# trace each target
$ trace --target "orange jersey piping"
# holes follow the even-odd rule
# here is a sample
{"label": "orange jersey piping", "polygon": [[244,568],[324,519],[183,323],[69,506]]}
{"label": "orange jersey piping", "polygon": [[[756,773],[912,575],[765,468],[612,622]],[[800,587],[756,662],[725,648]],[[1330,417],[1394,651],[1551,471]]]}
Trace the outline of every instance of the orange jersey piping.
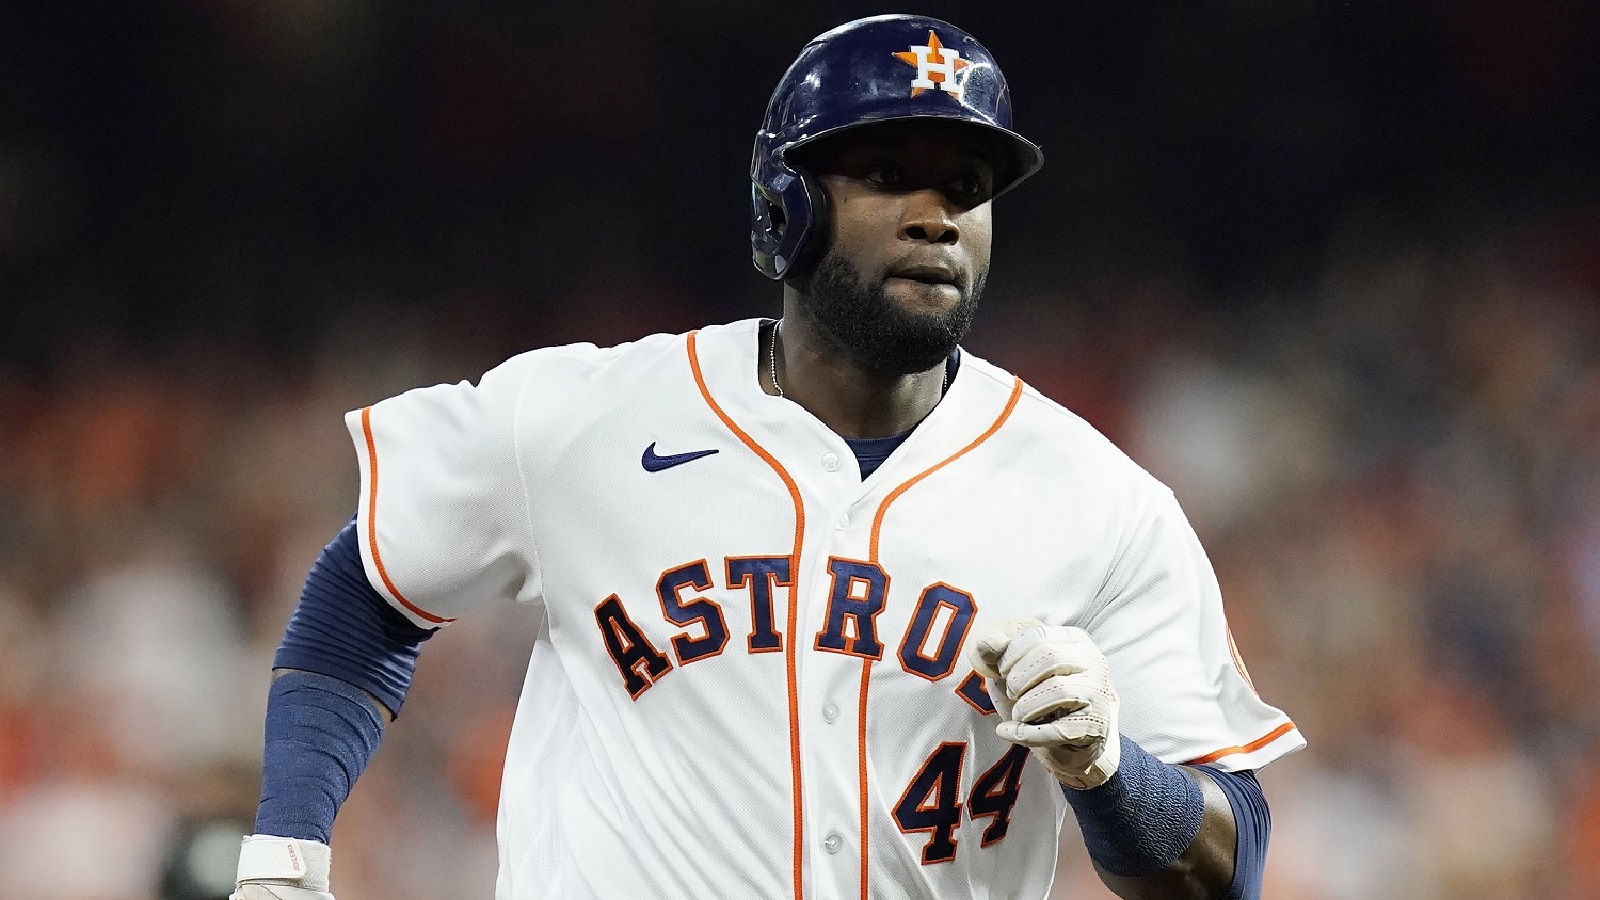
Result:
{"label": "orange jersey piping", "polygon": [[1189,761],[1186,765],[1202,765],[1230,755],[1253,752],[1264,747],[1297,728],[1292,721],[1287,721],[1261,737],[1244,744],[1224,748],[1195,759]]}
{"label": "orange jersey piping", "polygon": [[[878,565],[880,532],[885,516],[890,505],[913,486],[975,448],[997,433],[1013,412],[1022,394],[1023,380],[1014,377],[1011,393],[1005,406],[990,427],[968,444],[948,457],[899,485],[886,496],[875,513],[869,541],[869,561]],[[860,897],[864,900],[869,898],[868,796],[867,738],[867,711],[872,660],[866,658],[863,662],[858,712],[858,771],[860,822]]]}
{"label": "orange jersey piping", "polygon": [[1022,394],[1023,384],[1021,378],[1015,378],[1010,396],[1004,408],[988,429],[963,448],[945,459],[896,487],[882,502],[876,512],[870,535],[869,560],[877,562],[881,527],[888,508],[900,496],[920,481],[974,449],[992,436],[1002,427],[1014,410]]}
{"label": "orange jersey piping", "polygon": [[687,356],[695,383],[707,405],[730,431],[770,467],[784,483],[794,503],[795,513],[794,541],[791,556],[790,600],[787,613],[787,637],[784,643],[788,702],[793,808],[793,875],[794,897],[803,898],[803,812],[796,652],[797,610],[799,604],[800,562],[804,532],[804,503],[797,484],[777,459],[737,425],[713,398],[706,384],[698,358],[696,346],[698,330],[687,334]]}
{"label": "orange jersey piping", "polygon": [[437,616],[422,609],[405,598],[392,581],[382,561],[377,538],[375,520],[378,485],[378,462],[370,419],[371,406],[362,409],[361,419],[368,455],[368,543],[374,566],[389,593],[408,610],[426,621],[441,625],[455,621],[455,619]]}

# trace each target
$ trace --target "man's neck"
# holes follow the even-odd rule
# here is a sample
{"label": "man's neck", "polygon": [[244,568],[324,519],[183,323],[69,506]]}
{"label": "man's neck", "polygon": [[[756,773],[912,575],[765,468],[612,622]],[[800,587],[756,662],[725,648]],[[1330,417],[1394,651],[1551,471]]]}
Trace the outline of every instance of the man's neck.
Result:
{"label": "man's neck", "polygon": [[[847,438],[883,437],[909,431],[932,411],[944,393],[946,366],[944,361],[926,371],[905,376],[887,376],[866,371],[830,345],[792,299],[786,298],[784,317],[776,348],[777,377],[785,397],[801,405],[837,434]],[[763,377],[763,386],[770,390],[770,383]],[[765,357],[760,368],[767,373]],[[769,328],[765,340],[773,339]]]}

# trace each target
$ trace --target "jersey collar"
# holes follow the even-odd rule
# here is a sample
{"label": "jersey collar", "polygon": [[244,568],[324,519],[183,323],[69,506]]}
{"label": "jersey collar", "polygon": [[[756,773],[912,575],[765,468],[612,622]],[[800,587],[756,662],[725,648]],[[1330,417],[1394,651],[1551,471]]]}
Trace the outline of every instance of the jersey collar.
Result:
{"label": "jersey collar", "polygon": [[[740,428],[798,477],[816,467],[821,454],[832,452],[845,462],[854,458],[846,441],[796,402],[765,393],[759,382],[766,349],[760,340],[762,319],[749,319],[696,331],[695,349],[707,393]],[[990,427],[1008,403],[1015,378],[962,349],[961,364],[945,395],[905,442],[864,484],[905,477],[903,469],[920,470],[919,463],[942,459],[974,441]]]}

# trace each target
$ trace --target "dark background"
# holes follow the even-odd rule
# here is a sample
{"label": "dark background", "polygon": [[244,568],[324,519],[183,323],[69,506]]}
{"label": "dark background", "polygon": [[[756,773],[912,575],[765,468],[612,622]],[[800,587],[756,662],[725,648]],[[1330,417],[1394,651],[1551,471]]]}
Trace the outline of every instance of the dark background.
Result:
{"label": "dark background", "polygon": [[[522,339],[566,318],[575,302],[626,303],[629,286],[643,280],[722,319],[769,307],[772,293],[745,267],[748,149],[770,89],[805,38],[874,7],[834,2],[778,6],[706,2],[237,3],[8,4],[0,14],[1,248],[7,319],[0,358],[40,368],[89,335],[154,350],[194,341],[264,342],[289,357],[303,352],[356,296],[375,306],[489,317]],[[1596,6],[1576,0],[1504,0],[1366,5],[1238,0],[1222,4],[930,3],[921,11],[970,25],[998,56],[1015,88],[1018,127],[1046,148],[1048,167],[1002,207],[997,292],[1023,278],[1055,286],[1130,271],[1183,272],[1207,304],[1305,287],[1330,239],[1353,221],[1372,222],[1394,236],[1551,222],[1591,223],[1600,180],[1600,51]],[[666,327],[693,323],[664,312],[639,312]]]}
{"label": "dark background", "polygon": [[[357,492],[343,413],[415,385],[472,377],[518,350],[572,340],[614,341],[777,311],[779,294],[748,262],[748,153],[770,89],[807,38],[878,5],[590,0],[586,3],[201,0],[186,3],[0,4],[0,622],[0,899],[181,900],[195,883],[230,883],[238,832],[253,811],[267,670],[308,564],[348,517]],[[1175,489],[1212,556],[1238,643],[1265,698],[1292,714],[1311,746],[1264,771],[1277,825],[1266,897],[1276,900],[1600,899],[1600,57],[1600,7],[1577,0],[1364,3],[1234,0],[1221,3],[926,3],[915,10],[959,23],[992,49],[1012,84],[1019,130],[1045,146],[1044,171],[997,203],[995,270],[969,349],[1012,369],[1087,419]],[[340,816],[334,885],[341,900],[490,896],[496,779],[534,623],[510,605],[455,624],[428,644],[405,714]],[[1102,897],[1069,825],[1057,896]],[[168,867],[174,846],[197,848],[188,866]]]}

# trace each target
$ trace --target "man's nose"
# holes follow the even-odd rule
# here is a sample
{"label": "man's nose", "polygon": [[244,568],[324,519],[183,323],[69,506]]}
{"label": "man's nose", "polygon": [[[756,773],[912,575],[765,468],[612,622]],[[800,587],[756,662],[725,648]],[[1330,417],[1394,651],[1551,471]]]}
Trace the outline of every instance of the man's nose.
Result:
{"label": "man's nose", "polygon": [[946,199],[940,191],[928,189],[913,192],[907,196],[899,236],[903,240],[940,244],[954,244],[960,239],[960,230],[946,205]]}

